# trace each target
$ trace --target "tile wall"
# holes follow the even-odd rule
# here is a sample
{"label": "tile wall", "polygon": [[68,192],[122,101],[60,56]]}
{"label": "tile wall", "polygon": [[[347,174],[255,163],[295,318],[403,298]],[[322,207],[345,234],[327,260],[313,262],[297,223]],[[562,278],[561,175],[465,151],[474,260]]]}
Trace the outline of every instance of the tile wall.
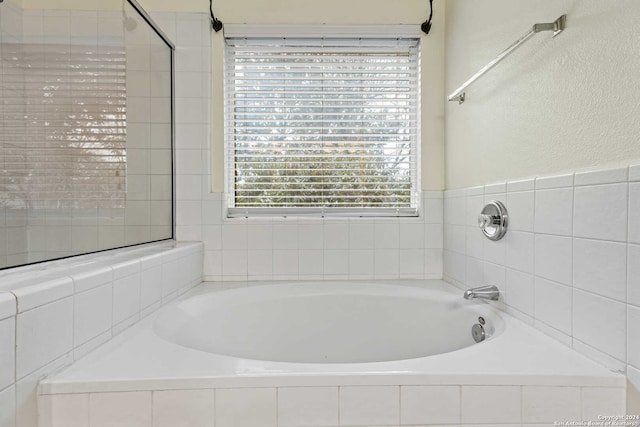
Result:
{"label": "tile wall", "polygon": [[[5,0],[0,11],[0,95],[4,101],[0,125],[0,268],[163,239],[171,238],[171,65],[170,50],[129,6],[124,13],[134,24],[125,31],[122,11],[22,9],[20,0]],[[92,121],[105,116],[113,118],[99,133],[95,132]]]}
{"label": "tile wall", "polygon": [[[444,278],[461,288],[490,284],[497,285],[502,291],[501,302],[507,312],[615,371],[626,373],[631,382],[640,388],[640,256],[640,166],[574,173],[476,187],[445,192]],[[477,217],[484,204],[494,199],[504,202],[509,212],[509,227],[505,238],[496,242],[485,239],[477,225]]]}
{"label": "tile wall", "polygon": [[175,298],[201,282],[203,249],[201,243],[176,244],[164,243],[97,254],[61,261],[4,271],[0,279],[0,427],[37,427],[36,388],[39,380],[68,365]]}
{"label": "tile wall", "polygon": [[421,218],[399,219],[320,219],[298,218],[254,219],[226,219],[223,193],[211,193],[209,142],[211,75],[211,47],[209,17],[205,14],[151,13],[154,19],[162,29],[176,44],[176,110],[177,240],[203,241],[205,245],[204,279],[208,281],[283,280],[442,278],[442,191],[423,191]]}
{"label": "tile wall", "polygon": [[477,426],[528,427],[553,425],[555,421],[597,420],[599,414],[624,414],[624,388],[520,386],[362,386],[211,389],[51,395],[41,396],[41,416],[49,422],[40,427],[85,427],[89,426],[126,425],[134,427],[174,427],[179,425],[229,427],[307,427],[428,425],[435,426]]}

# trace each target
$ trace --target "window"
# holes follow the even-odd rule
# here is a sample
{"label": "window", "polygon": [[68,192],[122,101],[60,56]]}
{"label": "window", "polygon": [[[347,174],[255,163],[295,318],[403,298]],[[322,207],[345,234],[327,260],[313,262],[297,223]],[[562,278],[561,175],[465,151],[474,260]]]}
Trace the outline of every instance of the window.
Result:
{"label": "window", "polygon": [[418,152],[420,104],[418,39],[268,38],[227,38],[225,74],[226,114],[225,118],[227,185],[229,216],[254,216],[280,214],[303,215],[416,216],[419,201]]}

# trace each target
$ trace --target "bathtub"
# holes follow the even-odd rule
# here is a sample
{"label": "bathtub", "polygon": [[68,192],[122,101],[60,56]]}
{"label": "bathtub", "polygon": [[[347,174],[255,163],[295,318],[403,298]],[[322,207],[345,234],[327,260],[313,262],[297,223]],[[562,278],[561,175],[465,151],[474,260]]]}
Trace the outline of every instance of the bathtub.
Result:
{"label": "bathtub", "polygon": [[[126,425],[149,427],[144,414],[169,413],[188,418],[199,414],[218,426],[301,426],[455,424],[521,424],[583,419],[596,409],[612,415],[623,409],[625,376],[613,373],[483,301],[465,301],[461,291],[440,280],[363,283],[342,282],[260,284],[202,284],[179,300],[171,303],[58,374],[39,383],[40,415],[50,422],[65,413],[65,404],[86,412],[87,419],[99,419],[107,425],[120,422],[110,418],[130,414]],[[477,344],[472,337],[471,327],[482,322],[487,339]]]}
{"label": "bathtub", "polygon": [[165,310],[154,323],[154,331],[161,337],[175,344],[214,354],[254,360],[299,363],[368,363],[415,359],[458,350],[473,345],[472,326],[480,321],[489,340],[505,326],[500,315],[487,304],[468,304],[456,294],[436,289],[368,283],[342,283],[285,284],[238,289],[220,293],[205,293],[191,297]]}

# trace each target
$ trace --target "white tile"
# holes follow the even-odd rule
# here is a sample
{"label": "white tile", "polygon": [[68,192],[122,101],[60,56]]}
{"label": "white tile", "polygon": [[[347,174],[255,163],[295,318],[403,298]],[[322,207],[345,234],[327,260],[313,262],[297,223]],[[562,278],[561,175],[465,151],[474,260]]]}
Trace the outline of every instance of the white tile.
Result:
{"label": "white tile", "polygon": [[479,259],[483,259],[484,241],[485,237],[479,228],[475,227],[468,226],[466,229],[466,255]]}
{"label": "white tile", "polygon": [[96,427],[130,426],[143,427],[151,427],[152,415],[152,393],[149,391],[127,392],[101,393],[90,394],[89,401],[89,405],[90,427]]}
{"label": "white tile", "polygon": [[[76,361],[80,359],[98,347],[105,343],[111,339],[113,335],[111,330],[110,330],[90,340],[83,344],[76,346],[73,351],[73,360]],[[159,302],[158,307],[159,309]]]}
{"label": "white tile", "polygon": [[542,233],[555,235],[572,236],[573,208],[573,188],[560,188],[562,189],[540,190],[536,190],[535,197],[535,211],[534,228],[536,233]]}
{"label": "white tile", "polygon": [[268,276],[273,274],[273,252],[270,250],[248,250],[248,276]]}
{"label": "white tile", "polygon": [[203,265],[204,273],[205,277],[222,276],[222,251],[206,251],[204,254],[204,260]]}
{"label": "white tile", "polygon": [[515,192],[507,194],[506,206],[508,214],[508,227],[510,231],[525,231],[532,232],[534,228],[534,191],[526,191],[524,192]]}
{"label": "white tile", "polygon": [[17,303],[15,297],[12,293],[8,292],[0,292],[0,319],[4,319],[13,316],[17,313]]}
{"label": "white tile", "polygon": [[202,31],[200,31],[201,23],[198,19],[194,19],[190,16],[186,16],[182,14],[177,15],[176,24],[176,42],[181,46],[199,46],[203,44],[202,35]]}
{"label": "white tile", "polygon": [[[484,263],[483,276],[482,276],[485,283],[497,286],[500,291],[504,293],[506,288],[506,269],[502,266],[497,265],[490,263]],[[501,299],[505,297],[503,293],[502,298]]]}
{"label": "white tile", "polygon": [[324,253],[324,272],[325,276],[346,275],[349,273],[349,251],[345,250],[325,250]]}
{"label": "white tile", "polygon": [[424,274],[424,249],[400,249],[399,254],[399,266],[401,278],[405,276],[421,278],[419,277]]}
{"label": "white tile", "polygon": [[580,388],[576,387],[548,387],[524,386],[522,390],[522,421],[529,423],[550,423],[560,420],[580,420],[581,410],[581,403]]}
{"label": "white tile", "polygon": [[506,295],[504,298],[505,302],[510,306],[530,316],[534,315],[534,277],[530,274],[524,273],[516,270],[506,269]]}
{"label": "white tile", "polygon": [[582,187],[575,188],[574,199],[574,236],[579,237],[620,241],[627,241],[627,216],[628,188],[626,184],[617,184]]}
{"label": "white tile", "polygon": [[137,260],[128,260],[130,261],[125,261],[117,263],[112,265],[113,273],[113,280],[120,279],[140,272],[140,262]]}
{"label": "white tile", "polygon": [[218,225],[204,225],[202,228],[202,238],[204,243],[208,250],[222,250],[222,226]]}
{"label": "white tile", "polygon": [[629,168],[629,181],[640,181],[640,165],[631,165]]}
{"label": "white tile", "polygon": [[70,352],[61,357],[44,366],[23,378],[17,381],[15,388],[16,414],[16,427],[33,427],[37,426],[37,390],[39,381],[52,374],[71,364],[73,360]]}
{"label": "white tile", "polygon": [[374,274],[377,276],[390,275],[398,277],[399,273],[399,249],[376,249],[374,255]]}
{"label": "white tile", "polygon": [[298,263],[299,269],[298,273],[302,276],[303,275],[307,276],[312,275],[322,275],[324,271],[323,269],[324,261],[324,254],[322,250],[314,250],[300,249],[298,253]]}
{"label": "white tile", "polygon": [[555,328],[550,326],[543,322],[537,319],[534,319],[534,327],[548,336],[561,343],[568,347],[572,347],[574,341],[571,336],[566,333],[562,332]]}
{"label": "white tile", "polygon": [[626,365],[625,362],[619,360],[606,353],[587,344],[574,337],[572,340],[572,348],[579,353],[596,362],[613,372],[623,373],[627,370],[631,369],[631,365]]}
{"label": "white tile", "polygon": [[349,250],[349,274],[361,276],[366,275],[374,275],[374,250]]}
{"label": "white tile", "polygon": [[501,265],[505,265],[506,255],[506,241],[504,238],[498,241],[494,241],[484,238],[483,241],[483,256],[484,260],[496,264]]}
{"label": "white tile", "polygon": [[484,190],[484,194],[494,194],[505,193],[507,190],[507,184],[506,182],[502,182],[500,183],[494,183],[486,185],[485,184]]}
{"label": "white tile", "polygon": [[89,394],[60,394],[56,395],[40,395],[38,398],[38,415],[40,427],[87,427],[89,424]]}
{"label": "white tile", "polygon": [[112,325],[112,288],[111,284],[106,284],[88,291],[80,293],[74,295],[74,346],[80,345],[102,333],[110,329]]}
{"label": "white tile", "polygon": [[[191,72],[183,71],[175,74],[175,85],[176,97],[189,98],[199,97],[203,91],[203,87],[202,74],[198,72]],[[200,148],[200,145],[196,146],[192,145],[186,146],[183,143],[179,148]],[[182,124],[182,126],[198,126],[193,124]],[[196,140],[199,144],[201,142],[202,136],[200,139]],[[178,132],[175,133],[178,135]],[[178,139],[178,136],[175,138]]]}
{"label": "white tile", "polygon": [[176,175],[176,200],[182,201],[187,200],[200,200],[202,192],[202,182],[201,175]]}
{"label": "white tile", "polygon": [[573,296],[573,336],[577,339],[606,353],[615,358],[624,361],[626,357],[626,308],[625,304],[589,293],[574,289]]}
{"label": "white tile", "polygon": [[444,224],[461,225],[466,225],[466,220],[467,202],[466,197],[455,197],[451,198],[444,199]]}
{"label": "white tile", "polygon": [[298,249],[298,223],[293,223],[289,224],[273,223],[273,249],[286,250],[294,250]]}
{"label": "white tile", "polygon": [[640,243],[640,183],[634,183],[629,183],[629,205],[628,214],[629,218],[628,231],[628,241],[631,243]]}
{"label": "white tile", "polygon": [[573,258],[572,253],[573,249],[572,244],[572,239],[567,237],[552,236],[546,235],[535,235],[535,268],[534,266],[535,275],[541,277],[565,284],[572,284],[572,268]]}
{"label": "white tile", "polygon": [[139,313],[140,309],[140,274],[135,274],[121,279],[115,280],[113,283],[113,325],[117,325],[124,320]]}
{"label": "white tile", "polygon": [[1,390],[15,382],[15,317],[11,317],[0,321],[0,366],[3,366],[0,370],[0,390]]}
{"label": "white tile", "polygon": [[349,226],[349,249],[374,249],[374,222],[358,222],[352,221]]}
{"label": "white tile", "polygon": [[339,223],[325,222],[324,231],[324,249],[348,249],[349,245],[349,223]]}
{"label": "white tile", "polygon": [[506,246],[506,266],[513,269],[528,273],[533,273],[534,263],[534,233],[512,231],[505,236]]}
{"label": "white tile", "polygon": [[558,188],[569,187],[573,186],[574,182],[574,176],[571,172],[571,174],[566,174],[540,177],[536,178],[535,187],[537,190],[542,189],[551,189]]}
{"label": "white tile", "polygon": [[462,254],[466,253],[466,233],[468,227],[464,226],[452,225],[445,225],[444,232],[444,247],[449,250]]}
{"label": "white tile", "polygon": [[245,388],[241,389],[216,389],[215,427],[275,427],[277,424],[277,400],[275,388]]}
{"label": "white tile", "polygon": [[[425,278],[430,278],[441,279],[443,272],[443,249],[425,249],[425,262],[424,269]],[[430,276],[432,277],[425,277]]]}
{"label": "white tile", "polygon": [[481,212],[485,205],[484,194],[480,193],[479,195],[471,196],[466,197],[466,204],[465,225],[473,227],[478,229],[478,216]]}
{"label": "white tile", "polygon": [[324,247],[323,240],[323,223],[320,221],[316,222],[310,223],[301,222],[298,226],[298,245],[300,249],[321,249]]}
{"label": "white tile", "polygon": [[455,424],[460,422],[460,387],[456,386],[401,386],[401,424]]}
{"label": "white tile", "polygon": [[228,251],[246,250],[248,241],[247,234],[247,224],[238,225],[240,224],[224,224],[222,227],[222,246],[223,250]]}
{"label": "white tile", "polygon": [[640,307],[640,246],[629,244],[627,256],[628,257],[627,266],[628,270],[627,275],[627,302]]}
{"label": "white tile", "polygon": [[580,239],[574,239],[573,252],[573,286],[581,289],[624,302],[626,298],[626,285],[627,245],[623,243],[608,242],[604,241]]}
{"label": "white tile", "polygon": [[15,386],[12,386],[0,391],[0,426],[5,427],[15,427],[15,413],[16,405]]}
{"label": "white tile", "polygon": [[202,224],[221,224],[223,216],[223,208],[221,200],[204,200],[202,203]]}
{"label": "white tile", "polygon": [[443,249],[443,224],[425,224],[425,249]]}
{"label": "white tile", "polygon": [[602,421],[598,416],[609,415],[618,415],[629,414],[632,412],[625,412],[626,406],[625,402],[626,398],[625,391],[623,387],[613,388],[589,387],[582,387],[582,413],[580,419],[586,421]]}
{"label": "white tile", "polygon": [[17,316],[16,353],[16,377],[21,378],[68,352],[72,350],[73,338],[73,298],[69,297],[25,312]]}
{"label": "white tile", "polygon": [[442,224],[444,215],[444,200],[441,198],[428,198],[424,200],[423,216],[425,223],[429,223]]}
{"label": "white tile", "polygon": [[631,366],[627,366],[627,385],[626,389],[627,393],[627,405],[626,409],[628,414],[640,414],[640,370],[635,368]]}
{"label": "white tile", "polygon": [[400,422],[399,391],[399,387],[395,386],[381,386],[377,387],[340,387],[340,421],[341,425],[355,426],[366,426],[398,425]]}
{"label": "white tile", "polygon": [[484,267],[485,263],[483,261],[473,258],[467,257],[465,267],[466,275],[466,283],[467,287],[472,287],[479,286],[487,284],[484,277]]}
{"label": "white tile", "polygon": [[629,168],[625,167],[621,168],[576,172],[575,175],[575,186],[582,186],[604,184],[621,183],[627,181]]}
{"label": "white tile", "polygon": [[424,224],[408,223],[400,223],[399,247],[403,249],[420,249],[424,248],[424,237],[425,233],[424,228]]}
{"label": "white tile", "polygon": [[144,270],[140,274],[140,308],[146,308],[162,299],[162,290],[165,278],[162,274],[162,265]]}
{"label": "white tile", "polygon": [[399,240],[400,226],[398,222],[392,221],[383,221],[374,223],[374,245],[376,249],[391,249],[399,247]]}
{"label": "white tile", "polygon": [[23,312],[42,305],[47,304],[60,299],[73,295],[73,281],[68,277],[49,280],[45,282],[19,288],[12,291],[16,297],[18,302],[18,312]]}
{"label": "white tile", "polygon": [[153,392],[153,427],[210,427],[214,425],[215,417],[215,401],[214,390],[170,390],[168,391],[157,391]]}
{"label": "white tile", "polygon": [[444,219],[444,199],[440,198],[423,198],[422,216],[426,224],[442,224]]}
{"label": "white tile", "polygon": [[476,423],[499,423],[520,422],[521,418],[521,388],[514,386],[462,386],[461,401],[461,420],[463,424]]}
{"label": "white tile", "polygon": [[273,227],[271,223],[265,224],[247,224],[248,236],[248,248],[251,250],[271,250],[273,247]]}
{"label": "white tile", "polygon": [[539,320],[567,334],[571,335],[572,312],[572,288],[536,277],[535,280],[535,288],[534,317]]}
{"label": "white tile", "polygon": [[273,250],[273,274],[277,276],[294,276],[298,274],[298,250]]}
{"label": "white tile", "polygon": [[629,305],[627,308],[627,363],[640,369],[640,308],[634,307]]}
{"label": "white tile", "polygon": [[516,192],[530,191],[535,189],[535,178],[529,178],[527,179],[512,181],[507,182],[507,190],[509,193]]}
{"label": "white tile", "polygon": [[278,389],[278,427],[311,427],[339,425],[338,414],[339,410],[338,387],[283,387]]}

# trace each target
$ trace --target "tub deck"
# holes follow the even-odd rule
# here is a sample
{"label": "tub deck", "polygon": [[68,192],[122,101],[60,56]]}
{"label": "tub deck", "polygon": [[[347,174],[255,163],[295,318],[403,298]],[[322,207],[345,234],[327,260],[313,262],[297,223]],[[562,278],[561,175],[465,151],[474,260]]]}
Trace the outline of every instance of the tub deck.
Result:
{"label": "tub deck", "polygon": [[[39,391],[40,395],[75,393],[94,393],[148,390],[241,388],[245,387],[352,386],[466,385],[607,387],[624,388],[626,383],[624,376],[610,371],[531,327],[503,313],[506,328],[501,334],[486,342],[453,352],[415,359],[375,363],[315,364],[275,362],[242,359],[208,353],[180,346],[164,340],[154,333],[152,326],[160,310],[139,323],[61,372],[41,382]],[[440,280],[402,281],[401,285],[422,286],[446,290],[458,294],[459,290]],[[203,283],[184,297],[204,292],[215,292],[248,284],[219,284]]]}

